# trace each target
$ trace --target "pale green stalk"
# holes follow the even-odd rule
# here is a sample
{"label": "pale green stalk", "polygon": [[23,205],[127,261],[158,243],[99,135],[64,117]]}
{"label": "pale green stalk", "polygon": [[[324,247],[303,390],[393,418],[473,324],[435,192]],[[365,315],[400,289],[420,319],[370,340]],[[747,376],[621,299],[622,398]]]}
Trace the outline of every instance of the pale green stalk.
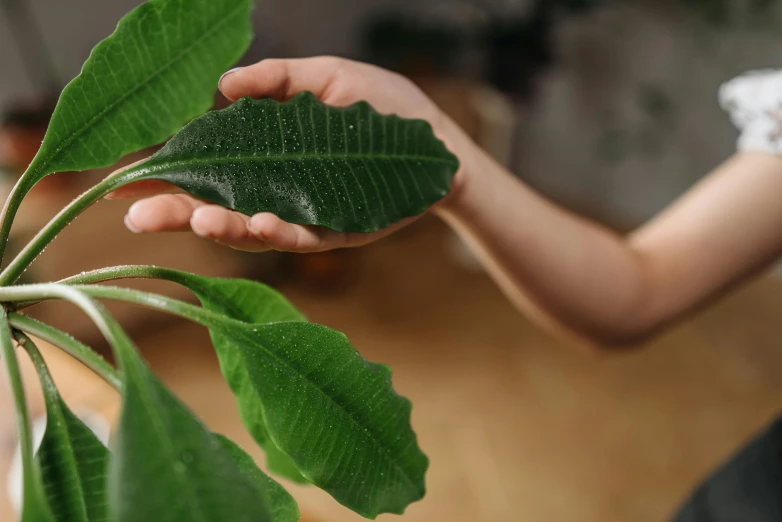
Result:
{"label": "pale green stalk", "polygon": [[13,328],[22,331],[51,344],[61,349],[79,361],[98,375],[111,386],[120,391],[122,386],[122,381],[116,369],[109,364],[102,356],[86,345],[80,342],[68,334],[51,326],[24,315],[16,313],[10,313],[7,319]]}
{"label": "pale green stalk", "polygon": [[24,285],[5,287],[0,287],[0,302],[23,302],[40,301],[54,299],[64,299],[79,304],[73,296],[77,294],[83,298],[92,297],[123,301],[170,313],[208,327],[218,327],[227,322],[242,323],[206,309],[161,295],[123,288],[105,286],[77,285],[66,285],[55,283]]}
{"label": "pale green stalk", "polygon": [[[30,242],[0,274],[0,286],[7,286],[14,283],[18,278],[55,237],[74,219],[85,210],[112,191],[136,180],[148,171],[140,164],[124,170],[115,172],[77,198],[59,212]],[[7,201],[2,216],[0,226],[0,249],[4,245],[14,216],[21,199],[17,202],[14,198],[23,198],[24,194],[15,187],[14,191]],[[17,183],[17,187],[23,186]]]}
{"label": "pale green stalk", "polygon": [[[29,488],[35,488],[37,484],[38,469],[34,460],[34,452],[32,431],[21,372],[5,310],[1,310],[0,315],[0,350],[13,396],[18,439],[22,463],[24,495],[25,499],[32,498]],[[25,506],[29,505],[25,502]]]}

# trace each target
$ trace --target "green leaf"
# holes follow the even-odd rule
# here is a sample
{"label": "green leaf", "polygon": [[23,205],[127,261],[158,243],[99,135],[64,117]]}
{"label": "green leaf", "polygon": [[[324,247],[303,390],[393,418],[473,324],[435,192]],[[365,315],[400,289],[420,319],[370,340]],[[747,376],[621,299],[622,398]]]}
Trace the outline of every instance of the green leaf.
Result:
{"label": "green leaf", "polygon": [[28,338],[22,336],[22,342],[27,349],[39,375],[45,399],[47,418],[46,429],[37,454],[45,493],[55,520],[59,522],[96,522],[109,520],[106,505],[107,468],[109,460],[109,451],[83,422],[72,413],[61,398],[43,359],[38,351]]}
{"label": "green leaf", "polygon": [[45,494],[41,477],[40,468],[33,457],[33,441],[23,383],[13,342],[11,329],[7,320],[7,313],[5,308],[0,308],[0,360],[4,365],[14,400],[15,416],[22,466],[22,510],[20,522],[56,522],[53,516]]}
{"label": "green leaf", "polygon": [[416,438],[410,426],[410,403],[393,392],[389,367],[366,362],[350,344],[344,335],[322,326],[303,323],[304,317],[280,294],[267,286],[246,280],[214,279],[163,269],[154,274],[184,285],[195,293],[206,309],[249,324],[220,322],[209,329],[223,374],[235,395],[245,424],[267,454],[267,464],[272,471],[290,478],[293,471],[330,493],[337,500],[360,514],[372,518],[383,512],[401,513],[408,504],[424,497],[424,475],[429,463],[416,444]]}
{"label": "green leaf", "polygon": [[109,485],[110,503],[119,522],[208,522],[228,519],[233,522],[264,522],[273,520],[255,482],[244,475],[215,435],[199,422],[152,374],[126,347],[118,350],[125,379],[124,403],[114,449]]}
{"label": "green leaf", "polygon": [[262,472],[257,466],[251,457],[232,441],[223,436],[217,435],[218,440],[229,453],[243,474],[251,479],[257,486],[260,495],[267,499],[267,503],[270,507],[272,522],[297,522],[301,516],[298,507],[292,496],[279,484]]}
{"label": "green leaf", "polygon": [[310,93],[302,93],[287,102],[242,99],[226,110],[211,112],[195,120],[181,131],[160,151],[134,169],[143,178],[167,181],[196,196],[249,215],[261,212],[272,212],[288,222],[309,225],[321,225],[342,232],[372,232],[421,213],[448,193],[452,179],[459,166],[458,161],[433,134],[430,124],[422,120],[405,120],[393,115],[379,115],[364,101],[345,108],[325,106]]}
{"label": "green leaf", "polygon": [[[331,494],[335,499],[365,517],[373,518],[382,513],[402,513],[409,504],[422,498],[425,493],[425,476],[428,460],[418,447],[415,434],[410,425],[411,403],[394,392],[388,366],[367,363],[342,334],[318,325],[295,321],[264,324],[245,323],[177,300],[134,290],[104,286],[49,284],[0,288],[0,298],[15,302],[26,302],[59,297],[76,301],[82,295],[130,302],[170,312],[207,326],[214,339],[240,359],[262,406],[269,435],[276,445],[290,457],[305,478]],[[157,490],[174,489],[171,483],[158,488],[153,482],[172,481],[168,464],[175,461],[179,446],[187,443],[193,423],[178,413],[183,409],[154,379],[138,358],[128,340],[124,346],[111,339],[124,373],[127,403],[123,417],[125,429],[135,440],[132,445],[119,438],[119,448],[126,447],[124,463],[119,449],[113,462],[118,470],[127,470],[126,490],[111,488],[115,502],[125,501],[127,513],[133,513],[132,504],[142,498],[153,499]],[[198,478],[208,469],[226,483],[225,474],[216,464],[224,462],[213,456]],[[149,511],[136,518],[123,519],[119,522],[140,522],[154,511]],[[127,494],[129,482],[134,493],[144,489],[137,499]],[[200,499],[208,488],[185,497]],[[172,452],[166,441],[178,444]],[[208,436],[201,431],[198,440]],[[244,520],[226,516],[225,520]],[[144,458],[137,456],[146,448]]]}
{"label": "green leaf", "polygon": [[[429,461],[418,447],[410,423],[411,403],[393,392],[389,367],[369,363],[358,354],[344,335],[320,325],[298,322],[276,323],[261,325],[214,321],[209,330],[224,367],[243,366],[254,393],[236,395],[239,401],[259,402],[268,432],[275,445],[288,455],[305,478],[331,494],[336,500],[367,518],[374,518],[381,513],[402,513],[407,505],[422,498],[426,492],[424,480]],[[227,371],[226,379],[231,381],[236,375]]]}
{"label": "green leaf", "polygon": [[[206,308],[240,321],[258,324],[283,321],[306,321],[305,317],[279,293],[265,285],[253,281],[208,278],[171,270],[158,269],[156,275],[162,276],[185,286],[195,293]],[[287,455],[281,452],[270,437],[266,425],[265,414],[261,403],[247,373],[247,369],[233,352],[233,348],[219,336],[213,338],[221,369],[237,399],[240,415],[247,429],[266,454],[266,463],[269,471],[299,483],[307,482]]]}
{"label": "green leaf", "polygon": [[47,399],[47,427],[38,455],[42,473],[45,491],[57,522],[86,521],[92,522],[109,520],[106,507],[107,468],[110,454],[107,449],[84,423],[70,411],[60,397],[50,395]]}
{"label": "green leaf", "polygon": [[[252,323],[263,323],[283,321],[306,321],[305,317],[279,293],[265,285],[251,281],[207,278],[171,269],[147,266],[124,266],[104,269],[82,274],[65,280],[71,284],[96,282],[119,278],[137,277],[166,279],[182,285],[193,291],[207,308],[240,321]],[[249,382],[245,369],[236,358],[225,354],[223,350],[218,349],[221,365],[224,373],[231,374],[230,383],[234,393],[239,397],[238,406],[243,422],[260,447],[264,449],[268,469],[274,473],[299,483],[308,482],[298,471],[290,458],[278,449],[270,438],[266,428],[262,406]],[[11,314],[11,320],[20,323],[22,327],[40,336],[45,336],[54,342],[73,346],[72,339],[64,339],[49,327],[17,314]],[[90,350],[77,345],[70,351],[78,356],[85,354],[91,357]],[[109,373],[103,366],[92,364],[103,374]]]}
{"label": "green leaf", "polygon": [[29,170],[31,185],[52,172],[84,170],[112,165],[124,155],[164,141],[188,121],[211,107],[219,76],[243,54],[251,38],[249,14],[253,0],[151,0],[144,3],[123,18],[114,33],[95,48],[80,74],[64,89],[40,150]]}
{"label": "green leaf", "polygon": [[203,301],[207,308],[242,322],[253,323],[265,323],[295,321],[307,321],[306,317],[298,310],[281,294],[267,285],[253,281],[241,279],[210,278],[171,269],[159,268],[154,271],[153,277],[163,278],[186,287],[193,292]]}
{"label": "green leaf", "polygon": [[[209,522],[217,520],[229,520],[233,522],[267,522],[271,520],[265,498],[258,493],[257,483],[244,475],[217,437],[197,420],[190,411],[161,384],[142,361],[130,339],[103,306],[93,300],[83,289],[60,284],[2,287],[3,299],[21,302],[55,298],[68,300],[81,308],[94,321],[108,341],[119,364],[123,379],[123,405],[109,469],[108,499],[110,516],[114,522]],[[7,342],[1,342],[4,358],[12,349]],[[7,321],[4,329],[0,327],[0,336],[10,337]]]}
{"label": "green leaf", "polygon": [[12,311],[8,316],[9,323],[12,327],[58,347],[83,364],[102,378],[111,386],[117,390],[121,390],[121,380],[116,369],[112,366],[98,353],[91,348],[78,341],[71,335],[30,317]]}

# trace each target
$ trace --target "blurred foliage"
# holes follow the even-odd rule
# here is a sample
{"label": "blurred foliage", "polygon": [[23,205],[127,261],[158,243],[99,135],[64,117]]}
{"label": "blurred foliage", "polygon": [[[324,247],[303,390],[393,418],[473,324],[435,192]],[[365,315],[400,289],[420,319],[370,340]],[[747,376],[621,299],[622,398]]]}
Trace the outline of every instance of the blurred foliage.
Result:
{"label": "blurred foliage", "polygon": [[730,0],[679,0],[687,7],[701,14],[708,21],[715,23],[722,24],[726,23],[730,20],[731,16],[733,2]]}
{"label": "blurred foliage", "polygon": [[734,0],[677,0],[693,11],[700,14],[706,21],[719,26],[724,26],[749,17],[755,17],[765,15],[776,4],[775,0],[747,0],[742,3],[737,2]]}
{"label": "blurred foliage", "polygon": [[436,21],[424,21],[418,18],[401,13],[384,13],[369,21],[364,31],[362,48],[367,52],[370,61],[388,68],[415,73],[420,70],[424,73],[428,70],[447,71],[454,68],[460,54],[464,51],[468,38],[463,29]]}
{"label": "blurred foliage", "polygon": [[[423,74],[459,74],[470,68],[465,56],[479,56],[482,69],[481,76],[502,91],[527,99],[534,95],[536,76],[556,61],[556,52],[553,40],[554,31],[565,20],[592,12],[598,9],[643,0],[534,0],[527,9],[513,13],[481,0],[463,0],[431,4],[433,14],[439,11],[442,16],[414,16],[403,11],[393,11],[376,14],[365,26],[362,49],[366,52],[364,59],[413,76]],[[710,24],[721,26],[764,15],[777,4],[772,0],[666,0],[672,5],[678,3]],[[458,16],[446,16],[465,10],[465,5],[480,15],[457,21]]]}
{"label": "blurred foliage", "polygon": [[365,59],[379,65],[411,75],[432,73],[443,74],[458,74],[465,65],[464,57],[472,52],[481,56],[484,67],[483,74],[488,80],[502,91],[528,97],[534,92],[532,80],[536,73],[550,65],[555,59],[552,42],[553,31],[559,21],[570,16],[588,12],[597,6],[605,4],[607,0],[536,0],[528,11],[520,15],[510,15],[503,10],[495,9],[474,0],[458,3],[475,7],[481,16],[462,22],[431,17],[422,18],[401,12],[385,12],[375,16],[366,23],[361,46],[366,54]]}
{"label": "blurred foliage", "polygon": [[651,84],[644,84],[639,88],[638,99],[638,103],[648,118],[661,127],[668,127],[672,126],[675,120],[675,103],[665,91],[661,87]]}

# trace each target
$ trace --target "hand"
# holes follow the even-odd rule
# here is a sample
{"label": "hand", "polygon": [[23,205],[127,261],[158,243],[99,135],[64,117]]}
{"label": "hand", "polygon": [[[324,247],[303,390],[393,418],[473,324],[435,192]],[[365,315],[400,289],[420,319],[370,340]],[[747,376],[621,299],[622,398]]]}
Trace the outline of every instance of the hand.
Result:
{"label": "hand", "polygon": [[[344,106],[366,99],[380,113],[395,113],[402,117],[427,119],[436,133],[455,154],[472,144],[465,134],[419,89],[407,78],[374,66],[333,57],[316,57],[303,59],[268,59],[249,67],[229,71],[221,80],[218,88],[231,101],[247,96],[257,98],[268,97],[284,101],[303,91],[310,91],[327,105]],[[142,181],[122,188],[111,194],[110,198],[148,197],[132,205],[125,219],[126,226],[135,233],[191,230],[196,234],[233,248],[248,251],[275,250],[301,252],[315,252],[336,248],[360,246],[384,237],[412,222],[415,218],[405,220],[386,229],[370,234],[338,233],[322,227],[312,227],[289,224],[269,212],[250,217],[194,198],[185,194],[165,194],[172,189],[171,185],[156,181]],[[461,185],[462,171],[455,178],[453,189]]]}

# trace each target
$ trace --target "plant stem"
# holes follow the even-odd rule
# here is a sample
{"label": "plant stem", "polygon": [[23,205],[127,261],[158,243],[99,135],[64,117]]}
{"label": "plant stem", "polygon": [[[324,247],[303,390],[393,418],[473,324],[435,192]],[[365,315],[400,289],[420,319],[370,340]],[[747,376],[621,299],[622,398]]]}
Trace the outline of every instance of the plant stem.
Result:
{"label": "plant stem", "polygon": [[182,301],[157,294],[116,287],[83,285],[85,286],[73,286],[92,297],[123,301],[159,310],[196,322],[207,327],[214,327],[225,321],[240,322],[232,319],[228,319],[222,315]]}
{"label": "plant stem", "polygon": [[73,285],[89,285],[112,280],[127,279],[148,279],[152,278],[165,280],[173,282],[180,282],[182,278],[177,276],[182,273],[174,269],[158,267],[151,265],[121,265],[112,267],[103,268],[92,271],[86,272],[57,281],[59,283]]}
{"label": "plant stem", "polygon": [[16,313],[10,313],[7,319],[12,327],[32,335],[56,346],[79,361],[98,375],[111,386],[121,392],[122,381],[117,371],[96,352],[66,333],[51,326],[26,316]]}
{"label": "plant stem", "polygon": [[[78,215],[107,194],[114,190],[135,180],[145,172],[141,169],[132,168],[113,173],[109,176],[73,201],[52,219],[31,241],[5,269],[0,275],[0,286],[6,286],[14,283],[17,279],[55,237],[63,229]],[[21,179],[6,203],[0,228],[0,248],[5,247],[13,218],[25,193],[23,188],[17,191],[17,187],[22,187]]]}
{"label": "plant stem", "polygon": [[[181,272],[173,269],[165,268],[149,265],[119,265],[119,266],[103,268],[90,271],[56,281],[57,284],[80,285],[90,285],[108,281],[124,279],[156,279],[165,280],[177,283],[181,283]],[[39,303],[40,301],[17,302],[11,309],[17,311],[24,309]]]}
{"label": "plant stem", "polygon": [[25,498],[29,493],[29,488],[35,485],[30,479],[36,475],[35,464],[33,458],[34,452],[31,427],[22,378],[15,350],[10,327],[8,323],[6,312],[3,310],[0,314],[0,350],[13,395],[16,417],[16,422],[23,469],[23,484]]}
{"label": "plant stem", "polygon": [[51,391],[57,394],[56,386],[43,357],[34,342],[23,331],[15,330],[12,335],[20,347],[24,348],[36,369],[41,385],[45,391],[49,390],[50,392],[45,394],[46,405],[48,410],[50,404]]}
{"label": "plant stem", "polygon": [[[191,274],[179,270],[151,265],[121,265],[119,266],[109,267],[86,272],[57,281],[57,283],[79,286],[84,285],[92,285],[103,282],[124,279],[158,279],[178,284],[196,294],[203,287],[195,281]],[[19,308],[30,305],[35,303],[23,303]]]}
{"label": "plant stem", "polygon": [[53,385],[53,380],[42,356],[39,350],[33,341],[24,333],[20,331],[13,331],[13,337],[19,346],[23,348],[28,354],[37,370],[42,381],[45,380]]}
{"label": "plant stem", "polygon": [[0,263],[2,262],[13,221],[20,206],[23,199],[30,189],[28,180],[30,176],[26,172],[15,184],[6,200],[0,215]]}
{"label": "plant stem", "polygon": [[19,300],[23,301],[53,299],[61,299],[72,303],[85,312],[96,325],[112,347],[113,352],[123,367],[123,362],[130,362],[134,364],[139,361],[132,342],[119,324],[100,303],[95,302],[88,294],[80,290],[84,288],[57,284],[41,284],[39,285],[26,285],[0,288],[0,302],[5,302],[2,297],[8,297],[8,301]]}
{"label": "plant stem", "polygon": [[65,299],[73,302],[70,292],[85,296],[123,301],[163,311],[195,322],[210,328],[221,328],[221,324],[232,323],[245,323],[179,300],[156,294],[118,287],[81,285],[66,285],[55,283],[47,284],[24,285],[7,287],[0,287],[0,302],[20,302],[39,301],[53,299]]}

